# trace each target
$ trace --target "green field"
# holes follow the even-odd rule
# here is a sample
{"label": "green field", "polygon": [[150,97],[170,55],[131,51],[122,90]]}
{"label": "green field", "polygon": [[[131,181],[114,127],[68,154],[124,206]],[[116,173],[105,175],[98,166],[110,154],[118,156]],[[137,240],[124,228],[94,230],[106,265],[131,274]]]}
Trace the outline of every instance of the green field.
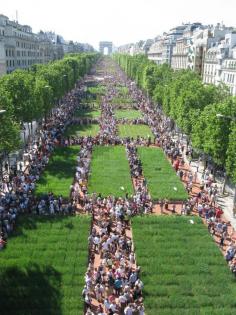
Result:
{"label": "green field", "polygon": [[98,133],[100,129],[100,126],[97,124],[90,124],[86,125],[73,125],[68,127],[65,133],[65,136],[96,136]]}
{"label": "green field", "polygon": [[96,108],[94,108],[90,107],[92,108],[82,109],[78,108],[75,113],[76,118],[77,117],[84,118],[99,118],[101,115],[101,111]]}
{"label": "green field", "polygon": [[120,96],[125,97],[129,94],[129,90],[128,87],[124,86],[117,86],[116,88]]}
{"label": "green field", "polygon": [[[96,146],[93,150],[90,170],[91,174],[88,181],[88,189],[89,193],[94,193],[92,192],[100,193],[104,196],[113,195],[117,197],[123,197],[127,191],[129,195],[133,193],[133,189],[130,175],[130,171],[128,161],[126,157],[125,147],[118,146],[112,147]],[[124,190],[120,189],[124,186]]]}
{"label": "green field", "polygon": [[88,87],[87,92],[91,94],[98,95],[105,95],[107,90],[106,86],[100,85],[92,87]]}
{"label": "green field", "polygon": [[123,104],[125,108],[128,103],[129,107],[132,103],[133,105],[134,100],[132,98],[128,97],[113,97],[111,101],[112,104],[121,106],[122,108]]}
{"label": "green field", "polygon": [[70,197],[69,196],[70,186],[72,184],[75,172],[76,162],[80,147],[78,146],[71,147],[56,148],[47,166],[39,180],[36,185],[36,195],[46,194],[49,192],[53,192],[55,196],[61,195],[66,198]]}
{"label": "green field", "polygon": [[21,217],[6,249],[0,252],[0,311],[1,315],[72,315],[83,314],[83,301],[81,294],[84,284],[84,277],[86,270],[88,259],[88,244],[87,240],[89,233],[91,218],[87,216],[67,217],[28,217]]}
{"label": "green field", "polygon": [[150,130],[149,126],[145,125],[141,125],[139,124],[137,125],[121,124],[119,126],[118,124],[119,135],[121,138],[130,137],[130,138],[132,137],[136,139],[137,137],[138,136],[148,139],[148,137],[152,137],[150,138],[153,139],[152,131]]}
{"label": "green field", "polygon": [[[141,267],[142,273],[141,277],[144,284],[144,302],[147,315],[217,315],[233,315],[236,311],[236,303],[235,299],[236,289],[236,279],[231,273],[219,249],[203,224],[200,218],[195,217],[153,216],[144,217],[136,217],[132,219],[132,226],[137,263]],[[190,225],[190,218],[196,223]]]}
{"label": "green field", "polygon": [[133,119],[141,118],[142,116],[141,112],[137,110],[133,110],[129,109],[130,110],[126,109],[128,110],[116,110],[115,112],[115,116],[117,119],[121,119],[124,118],[132,120]]}
{"label": "green field", "polygon": [[156,148],[138,147],[138,154],[142,162],[142,166],[144,175],[147,181],[148,188],[153,200],[167,199],[170,200],[187,200],[188,196],[184,186],[179,178],[176,174],[171,165],[165,156],[163,150]]}

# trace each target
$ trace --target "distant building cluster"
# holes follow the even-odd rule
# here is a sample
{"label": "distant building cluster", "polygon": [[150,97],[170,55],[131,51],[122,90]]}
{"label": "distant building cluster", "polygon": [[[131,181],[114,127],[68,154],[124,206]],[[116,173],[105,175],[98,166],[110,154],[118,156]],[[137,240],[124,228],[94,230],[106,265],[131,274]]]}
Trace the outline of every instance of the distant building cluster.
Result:
{"label": "distant building cluster", "polygon": [[58,35],[53,32],[45,32],[41,31],[37,34],[33,33],[31,27],[27,25],[21,25],[16,21],[12,21],[7,17],[3,15],[0,15],[0,76],[7,73],[10,73],[16,69],[26,69],[35,64],[43,64],[55,60],[63,58],[64,54],[88,51],[93,51],[93,47],[88,44],[84,44],[71,41],[65,41],[62,36]]}
{"label": "distant building cluster", "polygon": [[229,87],[231,94],[236,95],[236,29],[224,25],[219,23],[215,26],[211,25],[206,26],[199,23],[188,23],[171,29],[169,32],[157,37],[153,40],[141,41],[138,43],[125,45],[118,48],[118,52],[125,52],[132,55],[140,53],[147,54],[148,58],[154,61],[158,64],[168,63],[174,70],[189,69],[196,71],[201,75],[204,83],[217,85],[223,82]]}

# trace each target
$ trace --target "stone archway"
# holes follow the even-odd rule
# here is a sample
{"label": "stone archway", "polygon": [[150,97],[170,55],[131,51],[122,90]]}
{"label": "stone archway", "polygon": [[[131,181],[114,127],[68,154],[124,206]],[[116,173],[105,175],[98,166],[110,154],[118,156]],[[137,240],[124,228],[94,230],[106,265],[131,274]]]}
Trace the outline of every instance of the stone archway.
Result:
{"label": "stone archway", "polygon": [[108,51],[108,55],[112,54],[112,50],[113,46],[112,42],[106,41],[103,41],[99,42],[99,52],[102,54],[104,54],[104,50],[106,47]]}

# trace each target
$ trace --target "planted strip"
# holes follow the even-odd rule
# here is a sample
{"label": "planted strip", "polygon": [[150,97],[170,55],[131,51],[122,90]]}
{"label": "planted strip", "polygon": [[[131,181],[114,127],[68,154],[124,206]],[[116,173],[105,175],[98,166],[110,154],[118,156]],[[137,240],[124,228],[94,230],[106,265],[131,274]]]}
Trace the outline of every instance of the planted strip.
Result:
{"label": "planted strip", "polygon": [[65,198],[69,198],[70,186],[73,181],[76,163],[76,159],[80,148],[79,146],[74,146],[71,147],[56,148],[51,158],[42,175],[36,185],[36,195],[40,196],[41,195],[46,194],[52,191],[56,197],[61,195]]}
{"label": "planted strip", "polygon": [[175,172],[161,149],[156,148],[138,147],[138,154],[142,162],[143,173],[147,181],[148,188],[151,195],[152,199],[156,200],[165,199],[174,201],[187,200],[188,196],[184,186]]}
{"label": "planted strip", "polygon": [[91,167],[91,174],[89,178],[88,189],[89,193],[94,193],[92,192],[100,193],[104,196],[113,195],[117,197],[121,197],[128,193],[129,195],[133,193],[133,191],[130,174],[129,165],[126,157],[125,148],[120,146],[96,146],[93,150],[92,156]]}
{"label": "planted strip", "polygon": [[146,125],[127,125],[123,124],[125,125],[119,125],[119,136],[122,138],[128,137],[133,138],[142,137],[146,139],[150,138],[153,139],[153,137],[151,129]]}
{"label": "planted strip", "polygon": [[6,249],[0,253],[1,266],[0,267],[0,296],[1,314],[59,314],[63,315],[72,314],[83,314],[84,301],[80,298],[84,283],[84,274],[86,270],[88,258],[88,237],[91,220],[90,216],[64,217],[38,217],[28,216],[20,218],[15,231]]}
{"label": "planted strip", "polygon": [[[145,308],[148,315],[185,314],[213,314],[217,315],[226,314],[234,314],[235,310],[235,278],[231,273],[223,256],[211,237],[201,219],[194,217],[183,217],[143,216],[132,218],[132,227],[137,263],[141,266],[142,274],[142,280],[145,284],[144,293]],[[190,220],[194,221],[193,225]]]}
{"label": "planted strip", "polygon": [[98,124],[85,124],[83,125],[72,125],[68,127],[65,133],[65,136],[72,136],[76,137],[89,136],[95,136],[98,134],[99,130],[100,129]]}

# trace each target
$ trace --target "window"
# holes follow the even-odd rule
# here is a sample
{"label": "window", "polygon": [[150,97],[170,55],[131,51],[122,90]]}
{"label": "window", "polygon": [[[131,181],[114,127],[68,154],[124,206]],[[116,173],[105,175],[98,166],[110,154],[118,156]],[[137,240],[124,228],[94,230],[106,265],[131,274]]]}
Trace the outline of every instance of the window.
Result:
{"label": "window", "polygon": [[6,48],[6,57],[8,57],[8,50]]}

